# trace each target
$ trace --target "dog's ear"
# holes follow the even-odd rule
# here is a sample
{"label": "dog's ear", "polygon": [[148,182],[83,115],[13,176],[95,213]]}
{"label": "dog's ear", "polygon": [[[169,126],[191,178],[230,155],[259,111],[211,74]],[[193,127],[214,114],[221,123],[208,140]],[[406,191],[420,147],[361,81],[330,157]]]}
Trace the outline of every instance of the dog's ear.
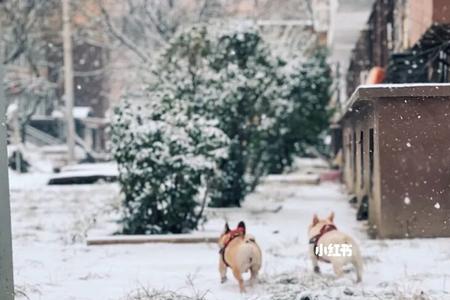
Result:
{"label": "dog's ear", "polygon": [[224,233],[228,233],[230,230],[230,228],[228,222],[226,222],[225,225],[224,229]]}
{"label": "dog's ear", "polygon": [[246,226],[244,222],[242,221],[239,222],[237,227],[241,229],[242,229],[244,234],[246,233]]}
{"label": "dog's ear", "polygon": [[315,214],[313,215],[312,226],[314,226],[319,222],[319,218],[318,218],[317,214]]}
{"label": "dog's ear", "polygon": [[334,212],[331,212],[328,218],[328,219],[330,222],[334,222],[334,216],[335,216]]}

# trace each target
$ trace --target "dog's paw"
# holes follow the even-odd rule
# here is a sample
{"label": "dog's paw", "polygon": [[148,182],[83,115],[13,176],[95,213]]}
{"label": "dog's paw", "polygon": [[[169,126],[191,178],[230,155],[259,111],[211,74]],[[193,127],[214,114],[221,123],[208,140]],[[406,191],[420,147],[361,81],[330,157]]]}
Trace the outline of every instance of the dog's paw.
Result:
{"label": "dog's paw", "polygon": [[222,284],[226,282],[227,281],[227,277],[226,276],[221,278],[221,282]]}
{"label": "dog's paw", "polygon": [[315,266],[314,269],[314,271],[316,274],[320,274],[320,270],[319,266]]}

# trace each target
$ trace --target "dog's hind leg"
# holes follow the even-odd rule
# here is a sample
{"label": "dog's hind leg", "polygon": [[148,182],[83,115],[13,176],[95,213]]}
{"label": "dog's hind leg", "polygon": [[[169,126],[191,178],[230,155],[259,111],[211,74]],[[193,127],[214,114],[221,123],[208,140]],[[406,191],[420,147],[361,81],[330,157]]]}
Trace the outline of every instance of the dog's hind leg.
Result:
{"label": "dog's hind leg", "polygon": [[239,269],[235,267],[233,269],[232,267],[233,274],[236,279],[239,283],[240,291],[241,293],[245,293],[244,281],[242,277],[242,275]]}
{"label": "dog's hind leg", "polygon": [[354,245],[353,247],[352,256],[351,262],[355,269],[357,275],[357,279],[356,281],[357,283],[362,281],[363,262],[361,254],[358,246]]}
{"label": "dog's hind leg", "polygon": [[361,282],[362,280],[362,261],[361,257],[357,257],[352,260],[352,263],[355,269],[357,276],[357,281],[355,282]]}
{"label": "dog's hind leg", "polygon": [[339,262],[332,262],[333,266],[333,269],[335,273],[338,278],[342,276],[343,274],[343,265]]}
{"label": "dog's hind leg", "polygon": [[258,278],[258,274],[260,267],[261,266],[257,266],[255,265],[251,267],[250,270],[251,275],[250,279],[250,283],[252,286],[256,282]]}
{"label": "dog's hind leg", "polygon": [[318,259],[316,255],[314,253],[312,249],[310,249],[310,256],[312,263],[314,272],[318,274],[320,273],[320,269],[318,263]]}
{"label": "dog's hind leg", "polygon": [[221,278],[221,283],[222,283],[226,282],[227,278],[226,274],[227,272],[227,267],[221,258],[219,261],[219,271]]}

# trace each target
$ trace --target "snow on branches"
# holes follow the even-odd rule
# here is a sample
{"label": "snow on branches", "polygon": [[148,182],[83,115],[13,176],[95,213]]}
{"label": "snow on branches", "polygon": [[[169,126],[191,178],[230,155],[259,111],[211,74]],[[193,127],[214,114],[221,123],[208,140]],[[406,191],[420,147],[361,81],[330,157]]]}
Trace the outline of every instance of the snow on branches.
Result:
{"label": "snow on branches", "polygon": [[[250,27],[213,29],[199,26],[182,32],[173,39],[159,58],[157,66],[151,70],[151,79],[138,99],[131,94],[128,100],[117,110],[112,132],[115,157],[119,164],[120,178],[125,198],[124,233],[151,233],[184,232],[196,228],[202,218],[201,213],[206,202],[211,206],[239,206],[247,193],[255,188],[260,178],[273,168],[273,157],[281,161],[278,171],[288,165],[297,148],[290,145],[298,142],[294,133],[303,129],[294,126],[311,124],[297,122],[294,115],[300,113],[304,106],[319,107],[307,102],[318,101],[309,95],[307,100],[301,98],[302,91],[298,86],[304,83],[298,78],[306,70],[290,67],[296,74],[286,74],[286,62],[272,54],[257,29]],[[324,129],[322,125],[313,127]]]}

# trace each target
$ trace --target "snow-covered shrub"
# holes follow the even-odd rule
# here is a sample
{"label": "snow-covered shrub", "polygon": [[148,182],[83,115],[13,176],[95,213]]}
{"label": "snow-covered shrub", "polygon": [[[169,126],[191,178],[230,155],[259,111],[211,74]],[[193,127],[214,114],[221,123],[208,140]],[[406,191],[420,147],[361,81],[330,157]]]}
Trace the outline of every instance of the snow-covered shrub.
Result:
{"label": "snow-covered shrub", "polygon": [[320,77],[307,78],[312,71],[304,72],[309,67],[296,68],[291,66],[292,74],[284,71],[286,63],[272,55],[256,29],[250,28],[235,30],[194,27],[177,35],[161,55],[145,86],[145,92],[140,101],[131,96],[127,104],[118,109],[113,127],[114,153],[120,168],[120,179],[125,196],[126,213],[124,220],[124,232],[137,233],[180,232],[196,227],[200,219],[198,212],[198,202],[204,200],[211,206],[239,206],[245,195],[257,185],[259,178],[272,169],[281,170],[290,163],[293,155],[299,151],[303,142],[308,143],[313,140],[312,134],[322,129],[322,124],[315,124],[323,110],[315,95],[323,90]]}
{"label": "snow-covered shrub", "polygon": [[157,67],[153,69],[153,80],[146,83],[144,92],[138,97],[131,95],[126,103],[118,108],[112,128],[112,139],[114,155],[119,165],[120,181],[125,198],[125,209],[123,223],[125,233],[175,233],[186,232],[197,227],[202,218],[203,209],[211,195],[211,186],[218,176],[217,165],[219,161],[226,158],[229,139],[218,127],[218,121],[207,117],[202,110],[205,102],[212,100],[213,96],[205,78],[201,76],[207,49],[204,38],[205,32],[201,30],[195,30],[177,37],[161,56]]}
{"label": "snow-covered shrub", "polygon": [[279,108],[279,79],[278,72],[281,62],[270,53],[269,49],[262,39],[260,34],[256,29],[248,28],[243,30],[220,31],[215,33],[215,41],[209,65],[218,76],[218,80],[215,84],[216,90],[219,91],[217,100],[214,104],[213,111],[215,118],[219,120],[219,126],[227,135],[231,141],[228,151],[228,158],[220,163],[220,169],[223,175],[214,187],[211,206],[239,206],[244,197],[258,182],[260,177],[266,173],[266,166],[264,160],[268,147],[268,137],[276,122],[276,112]]}
{"label": "snow-covered shrub", "polygon": [[214,122],[206,120],[200,116],[194,116],[188,118],[182,108],[177,115],[172,109],[167,111],[165,98],[170,96],[164,95],[153,105],[140,106],[127,103],[118,109],[112,130],[113,136],[114,154],[119,166],[120,175],[119,179],[125,196],[123,223],[123,232],[131,234],[180,233],[196,228],[202,218],[203,208],[209,196],[208,185],[215,175],[216,161],[226,155],[222,148],[227,142],[227,138],[221,131],[216,128]]}
{"label": "snow-covered shrub", "polygon": [[280,173],[287,167],[291,165],[295,155],[305,155],[309,146],[321,147],[321,134],[328,128],[331,112],[328,107],[332,79],[329,66],[326,61],[327,57],[327,53],[326,49],[318,49],[312,56],[307,58],[302,62],[290,62],[282,73],[284,85],[281,97],[286,100],[286,105],[282,106],[283,110],[277,116],[277,134],[271,136],[269,145],[268,168],[270,173]]}
{"label": "snow-covered shrub", "polygon": [[264,158],[267,154],[269,137],[276,123],[277,111],[281,111],[279,98],[281,83],[278,72],[281,61],[272,55],[256,29],[252,28],[239,29],[194,27],[178,35],[162,55],[157,72],[157,81],[150,89],[170,88],[178,97],[185,99],[188,114],[199,114],[207,119],[216,121],[218,128],[224,132],[229,139],[226,158],[219,161],[219,175],[211,183],[211,206],[239,206],[244,197],[257,183],[259,179],[267,170]]}

